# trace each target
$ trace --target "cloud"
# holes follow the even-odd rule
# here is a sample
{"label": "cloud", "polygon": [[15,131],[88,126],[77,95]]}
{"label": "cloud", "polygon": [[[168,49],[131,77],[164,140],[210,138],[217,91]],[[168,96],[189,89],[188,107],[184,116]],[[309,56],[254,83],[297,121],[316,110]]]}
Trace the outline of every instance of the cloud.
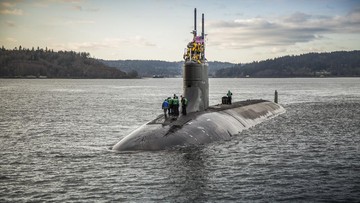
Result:
{"label": "cloud", "polygon": [[81,50],[91,50],[106,49],[113,48],[118,49],[122,49],[128,47],[137,47],[141,48],[148,47],[155,47],[156,45],[157,44],[151,42],[144,38],[140,36],[134,36],[136,37],[126,38],[111,38],[105,39],[101,41],[95,42],[84,42],[78,43],[56,44],[52,46],[60,50],[72,50],[76,51]]}
{"label": "cloud", "polygon": [[23,13],[22,9],[3,9],[5,10],[0,10],[0,13],[4,15],[16,15],[20,16],[24,14]]}
{"label": "cloud", "polygon": [[311,19],[312,15],[306,14],[301,12],[297,12],[293,14],[288,17],[285,17],[284,21],[287,22],[294,23],[298,23],[305,22],[310,19]]}
{"label": "cloud", "polygon": [[132,38],[130,38],[130,41],[128,41],[131,45],[133,42],[135,46],[142,47],[155,47],[156,45],[156,44],[151,42],[144,38],[140,36],[136,36]]}
{"label": "cloud", "polygon": [[12,2],[1,2],[1,7],[7,8],[11,8],[16,6],[16,4]]}
{"label": "cloud", "polygon": [[6,41],[13,43],[16,43],[18,41],[14,38],[9,37],[5,39],[7,40]]}
{"label": "cloud", "polygon": [[9,2],[5,1],[0,3],[0,14],[5,15],[15,15],[20,16],[24,14],[22,13],[24,13],[22,9],[20,9],[16,8],[16,3],[14,2]]}
{"label": "cloud", "polygon": [[83,6],[79,5],[74,5],[72,8],[75,10],[79,11],[92,12],[97,12],[101,9],[97,8],[83,8]]}
{"label": "cloud", "polygon": [[86,8],[85,11],[90,12],[97,12],[101,10],[98,8]]}
{"label": "cloud", "polygon": [[339,20],[343,22],[341,23],[345,23],[350,26],[357,26],[355,31],[359,31],[360,21],[360,8],[356,8],[358,9],[354,9],[353,11],[349,12],[349,14],[344,17],[340,17]]}
{"label": "cloud", "polygon": [[66,25],[73,25],[88,24],[95,24],[95,21],[89,20],[70,20],[63,23]]}
{"label": "cloud", "polygon": [[59,2],[68,3],[80,3],[84,1],[82,0],[58,0]]}
{"label": "cloud", "polygon": [[225,49],[240,49],[256,47],[275,47],[284,46],[293,45],[297,43],[304,43],[322,39],[326,34],[343,33],[360,33],[360,9],[355,9],[343,16],[327,16],[313,15],[297,12],[291,15],[272,20],[264,18],[237,19],[232,21],[223,21],[211,22],[206,26],[210,37],[208,41],[209,45]]}
{"label": "cloud", "polygon": [[271,53],[283,53],[287,51],[287,49],[283,47],[274,47],[271,49]]}
{"label": "cloud", "polygon": [[78,5],[76,5],[72,7],[75,8],[73,9],[80,11],[82,11],[82,9],[83,11],[82,6]]}
{"label": "cloud", "polygon": [[12,21],[5,21],[5,25],[9,27],[16,27],[16,24]]}
{"label": "cloud", "polygon": [[[85,5],[89,2],[87,2],[83,0],[40,0],[42,1],[37,1],[32,4],[33,6],[43,8],[49,7],[49,5],[55,4],[60,4],[68,6],[69,9],[81,12],[83,11],[88,12],[97,12],[101,10],[98,8],[89,8]],[[59,5],[55,5],[57,6]]]}

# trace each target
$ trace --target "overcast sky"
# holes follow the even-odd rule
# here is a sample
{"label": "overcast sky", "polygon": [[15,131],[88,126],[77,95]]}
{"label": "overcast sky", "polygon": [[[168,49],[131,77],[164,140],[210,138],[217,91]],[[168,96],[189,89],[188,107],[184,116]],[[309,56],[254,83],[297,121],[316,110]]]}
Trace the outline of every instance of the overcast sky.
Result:
{"label": "overcast sky", "polygon": [[172,0],[35,0],[0,0],[0,45],[4,45],[8,50],[20,46],[27,48],[38,47],[59,50],[69,50],[89,52],[93,57],[104,59],[144,59],[174,61],[181,61],[186,44],[192,39],[191,32],[193,28],[193,10],[196,6],[198,13],[198,27],[200,27],[201,13],[205,13],[205,27],[207,35],[207,59],[211,61],[225,61],[239,63],[255,61],[287,55],[295,55],[311,52],[326,52],[342,50],[360,50],[360,0],[224,0],[220,1],[210,0],[202,1]]}

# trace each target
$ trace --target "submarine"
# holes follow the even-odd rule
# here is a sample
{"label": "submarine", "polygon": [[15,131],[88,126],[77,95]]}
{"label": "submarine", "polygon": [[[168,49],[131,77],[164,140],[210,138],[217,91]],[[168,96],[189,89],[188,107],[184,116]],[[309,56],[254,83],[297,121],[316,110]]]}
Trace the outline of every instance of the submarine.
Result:
{"label": "submarine", "polygon": [[196,7],[194,10],[194,22],[193,39],[188,44],[184,54],[183,77],[183,95],[188,99],[187,114],[178,116],[166,116],[163,114],[143,125],[119,141],[112,149],[118,151],[128,151],[143,150],[148,151],[172,149],[180,147],[187,147],[203,145],[213,142],[222,140],[226,141],[239,134],[242,130],[247,129],[266,120],[273,118],[287,111],[277,103],[261,99],[241,101],[231,103],[224,101],[219,105],[209,106],[208,64],[205,55],[204,14],[202,14],[202,30],[201,35],[197,36],[196,21]]}

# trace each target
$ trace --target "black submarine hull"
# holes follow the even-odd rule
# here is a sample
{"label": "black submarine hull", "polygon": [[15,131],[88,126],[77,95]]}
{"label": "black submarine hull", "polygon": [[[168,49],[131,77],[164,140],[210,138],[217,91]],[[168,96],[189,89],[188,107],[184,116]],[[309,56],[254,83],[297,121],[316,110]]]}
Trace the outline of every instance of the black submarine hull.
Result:
{"label": "black submarine hull", "polygon": [[246,101],[236,102],[231,105],[221,105],[211,106],[205,111],[191,113],[186,116],[182,116],[173,121],[171,118],[165,119],[164,115],[160,115],[156,119],[145,124],[124,138],[113,147],[113,150],[123,151],[142,150],[159,150],[170,149],[178,147],[197,146],[221,140],[229,140],[240,132],[266,120],[272,118],[285,112],[283,107],[273,102],[262,100],[248,100]]}

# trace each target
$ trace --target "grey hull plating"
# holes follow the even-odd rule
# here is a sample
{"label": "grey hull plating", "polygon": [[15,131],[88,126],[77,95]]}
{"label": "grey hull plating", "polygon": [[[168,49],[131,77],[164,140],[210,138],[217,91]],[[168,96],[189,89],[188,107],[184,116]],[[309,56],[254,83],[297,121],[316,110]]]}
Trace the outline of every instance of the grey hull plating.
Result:
{"label": "grey hull plating", "polygon": [[236,135],[243,130],[251,127],[268,119],[285,112],[284,108],[277,104],[272,102],[261,100],[249,100],[247,101],[237,102],[231,105],[223,105],[211,106],[205,111],[191,113],[186,116],[180,116],[177,120],[165,119],[163,115],[159,116],[154,120],[142,126],[124,138],[113,147],[113,150],[125,151],[136,150],[160,150],[183,146],[201,145],[220,140],[230,140],[232,136]]}

